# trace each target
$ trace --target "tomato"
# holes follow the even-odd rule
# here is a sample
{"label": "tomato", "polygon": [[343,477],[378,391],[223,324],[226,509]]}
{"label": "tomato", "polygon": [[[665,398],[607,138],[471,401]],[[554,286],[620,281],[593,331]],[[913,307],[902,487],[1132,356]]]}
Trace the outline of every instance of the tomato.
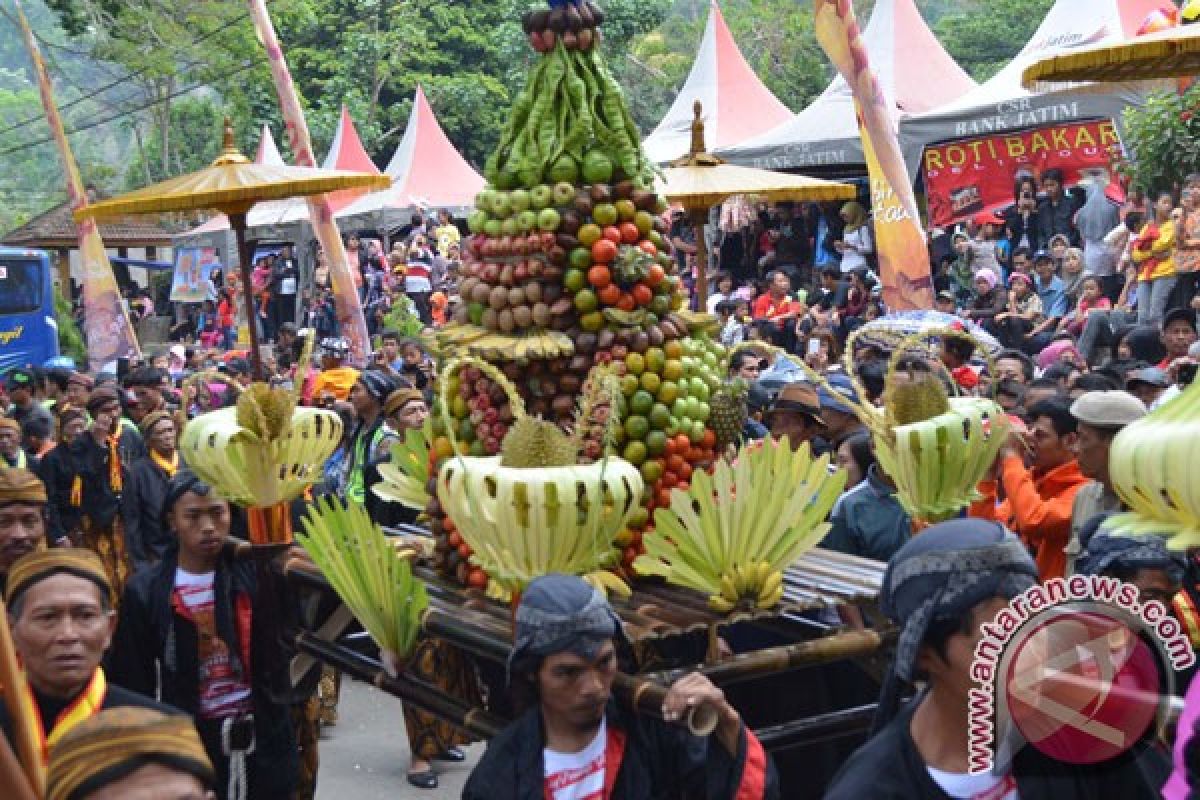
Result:
{"label": "tomato", "polygon": [[686,492],[690,488],[690,484],[686,481],[680,481],[678,485],[674,488]]}
{"label": "tomato", "polygon": [[664,269],[657,264],[651,264],[643,281],[650,287],[657,287],[662,283],[666,276]]}
{"label": "tomato", "polygon": [[673,471],[668,471],[663,474],[663,476],[661,480],[662,488],[667,489],[674,488],[678,483],[678,477]]}
{"label": "tomato", "polygon": [[451,532],[448,537],[448,543],[451,548],[456,549],[462,544],[462,540],[461,535],[457,532]]}
{"label": "tomato", "polygon": [[610,270],[604,266],[595,266],[587,271],[587,279],[590,284],[597,289],[602,289],[611,284],[612,278]]}
{"label": "tomato", "polygon": [[658,253],[658,248],[652,241],[644,240],[639,242],[637,246],[644,252],[651,256],[656,256]]}
{"label": "tomato", "polygon": [[602,238],[593,244],[591,252],[593,262],[600,264],[608,264],[615,260],[617,253],[617,245],[612,241],[606,238]]}
{"label": "tomato", "polygon": [[611,241],[615,244],[621,244],[623,241],[620,229],[616,226],[611,225],[604,227],[602,235],[604,239]]}
{"label": "tomato", "polygon": [[443,528],[448,532],[452,532],[456,530],[456,526],[451,518],[445,517],[442,521]]}
{"label": "tomato", "polygon": [[596,292],[598,299],[603,306],[616,306],[621,296],[621,290],[617,285],[610,283]]}
{"label": "tomato", "polygon": [[653,299],[653,291],[650,287],[643,284],[639,284],[634,286],[631,292],[634,302],[639,306],[647,306]]}
{"label": "tomato", "polygon": [[622,292],[616,306],[619,309],[624,311],[631,312],[637,307],[637,305],[632,295],[626,292]]}
{"label": "tomato", "polygon": [[464,542],[458,546],[457,550],[460,557],[464,560],[468,559],[472,552],[469,546]]}
{"label": "tomato", "polygon": [[488,576],[482,569],[476,568],[472,568],[468,575],[467,585],[471,587],[485,589],[488,583]]}
{"label": "tomato", "polygon": [[618,227],[620,238],[622,243],[630,245],[636,244],[639,240],[641,236],[640,232],[635,224],[631,222],[623,222]]}
{"label": "tomato", "polygon": [[686,454],[691,448],[691,443],[687,434],[681,433],[676,435],[675,439],[676,445],[676,453],[682,456]]}
{"label": "tomato", "polygon": [[669,457],[676,454],[676,444],[673,438],[667,437],[666,444],[664,450],[664,454]]}
{"label": "tomato", "polygon": [[693,467],[685,461],[677,471],[682,482],[689,482],[693,472]]}
{"label": "tomato", "polygon": [[658,506],[662,508],[669,508],[670,504],[670,491],[667,489],[659,489],[656,498]]}
{"label": "tomato", "polygon": [[669,455],[665,461],[665,468],[668,473],[679,473],[685,464],[685,460],[679,455]]}
{"label": "tomato", "polygon": [[716,441],[715,432],[711,429],[706,428],[702,438],[702,445],[706,450],[710,450],[715,447]]}

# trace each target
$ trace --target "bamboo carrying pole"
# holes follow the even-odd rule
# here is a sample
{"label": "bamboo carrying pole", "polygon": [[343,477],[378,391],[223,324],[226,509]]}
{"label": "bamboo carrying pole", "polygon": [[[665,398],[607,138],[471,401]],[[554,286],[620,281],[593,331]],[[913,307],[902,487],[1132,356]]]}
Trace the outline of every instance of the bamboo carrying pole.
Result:
{"label": "bamboo carrying pole", "polygon": [[22,767],[5,736],[0,735],[0,796],[9,800],[38,800]]}
{"label": "bamboo carrying pole", "polygon": [[0,600],[0,682],[3,688],[5,705],[10,719],[17,752],[27,780],[36,796],[45,796],[45,773],[39,740],[33,721],[28,718],[19,697],[26,687],[26,679],[19,665],[8,622],[8,613],[4,602]]}

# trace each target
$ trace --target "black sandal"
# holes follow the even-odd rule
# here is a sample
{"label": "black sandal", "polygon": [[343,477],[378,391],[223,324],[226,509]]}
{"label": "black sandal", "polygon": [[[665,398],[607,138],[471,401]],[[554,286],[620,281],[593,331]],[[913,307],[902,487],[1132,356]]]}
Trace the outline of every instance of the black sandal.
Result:
{"label": "black sandal", "polygon": [[406,777],[409,784],[417,788],[424,789],[434,789],[438,788],[438,776],[431,768],[420,772],[411,772],[407,773]]}

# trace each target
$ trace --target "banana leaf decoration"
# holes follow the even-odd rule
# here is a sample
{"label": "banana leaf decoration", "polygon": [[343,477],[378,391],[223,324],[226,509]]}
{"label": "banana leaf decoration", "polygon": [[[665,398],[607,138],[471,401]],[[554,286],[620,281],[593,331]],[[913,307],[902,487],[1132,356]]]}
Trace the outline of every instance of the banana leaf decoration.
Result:
{"label": "banana leaf decoration", "polygon": [[375,494],[385,501],[399,503],[418,511],[424,511],[430,498],[427,489],[430,476],[430,452],[433,435],[432,416],[428,416],[421,430],[412,429],[406,430],[403,439],[391,447],[391,460],[377,465],[381,480],[371,488]]}

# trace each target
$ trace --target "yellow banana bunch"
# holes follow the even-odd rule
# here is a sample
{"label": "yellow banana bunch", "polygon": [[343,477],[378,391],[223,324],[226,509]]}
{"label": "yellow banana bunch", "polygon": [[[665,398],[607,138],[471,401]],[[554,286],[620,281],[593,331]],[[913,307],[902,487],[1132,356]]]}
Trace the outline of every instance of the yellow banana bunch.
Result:
{"label": "yellow banana bunch", "polygon": [[723,613],[742,605],[770,609],[783,598],[783,570],[820,542],[830,527],[825,519],[844,486],[846,475],[841,469],[830,475],[828,455],[813,459],[807,443],[794,452],[786,440],[777,443],[769,439],[754,447],[742,448],[734,465],[720,459],[712,475],[697,470],[688,491],[672,490],[670,507],[655,512],[655,530],[642,539],[647,552],[633,563],[639,574],[663,576],[668,582],[708,594],[710,608]]}
{"label": "yellow banana bunch", "polygon": [[413,577],[411,566],[370,518],[361,504],[327,497],[311,505],[303,522],[305,531],[296,537],[343,602],[382,649],[393,652],[402,658],[411,652],[419,632],[422,615],[429,603],[425,585]]}
{"label": "yellow banana bunch", "polygon": [[944,519],[954,515],[979,497],[977,487],[1007,439],[1010,426],[1007,417],[998,405],[986,398],[957,397],[948,399],[949,411],[930,418],[873,432],[875,454],[881,468],[896,484],[898,501],[911,516],[928,521]]}
{"label": "yellow banana bunch", "polygon": [[[438,499],[473,552],[471,559],[503,588],[517,593],[533,579],[550,571],[589,576],[614,561],[616,554],[611,541],[636,509],[644,485],[638,468],[623,460],[610,457],[588,465],[549,467],[503,467],[498,457],[452,457],[442,465],[437,481]],[[609,588],[616,588],[608,578],[593,577]]]}
{"label": "yellow banana bunch", "polygon": [[377,465],[382,480],[371,488],[376,495],[389,502],[396,502],[423,512],[429,500],[428,485],[430,474],[430,451],[433,437],[432,417],[427,417],[421,430],[407,430],[402,440],[391,448],[391,460]]}
{"label": "yellow banana bunch", "polygon": [[1200,546],[1200,490],[1191,469],[1197,462],[1197,442],[1200,438],[1200,383],[1193,383],[1179,395],[1144,417],[1121,430],[1113,440],[1109,456],[1109,474],[1116,492],[1131,511],[1110,518],[1106,526],[1125,533],[1137,535],[1156,534],[1169,536],[1168,545],[1175,550]]}
{"label": "yellow banana bunch", "polygon": [[538,331],[525,334],[507,334],[494,332],[472,325],[453,325],[442,329],[438,334],[439,345],[451,351],[466,352],[473,356],[488,360],[515,361],[541,359],[550,359],[574,355],[574,342],[570,337],[560,331]]}

